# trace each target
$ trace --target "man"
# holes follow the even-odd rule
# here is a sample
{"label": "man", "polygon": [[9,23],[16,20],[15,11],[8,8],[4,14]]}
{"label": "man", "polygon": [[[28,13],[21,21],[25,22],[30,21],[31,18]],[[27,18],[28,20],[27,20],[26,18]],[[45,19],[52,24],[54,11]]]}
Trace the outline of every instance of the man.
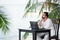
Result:
{"label": "man", "polygon": [[[43,28],[47,29],[51,29],[51,36],[54,36],[55,34],[55,32],[52,21],[50,21],[52,20],[48,18],[48,12],[44,12],[42,15],[42,20],[38,22],[38,25],[40,29]],[[48,34],[46,33],[41,33],[43,34],[42,35],[46,34],[43,40],[48,40]],[[38,40],[39,40],[38,36],[41,35],[41,34],[38,34],[37,39]],[[41,40],[41,38],[39,39]]]}

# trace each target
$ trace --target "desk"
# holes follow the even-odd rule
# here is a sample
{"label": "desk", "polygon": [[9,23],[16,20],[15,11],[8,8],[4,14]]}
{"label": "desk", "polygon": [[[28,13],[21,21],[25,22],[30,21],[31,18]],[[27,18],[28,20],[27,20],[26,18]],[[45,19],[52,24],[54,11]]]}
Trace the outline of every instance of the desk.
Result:
{"label": "desk", "polygon": [[49,40],[50,40],[50,30],[49,29],[39,30],[40,31],[36,30],[29,30],[23,29],[19,29],[19,40],[21,40],[21,32],[28,32],[33,33],[33,40],[36,40],[36,35],[37,33],[41,33],[44,32],[42,33],[48,32],[49,34]]}

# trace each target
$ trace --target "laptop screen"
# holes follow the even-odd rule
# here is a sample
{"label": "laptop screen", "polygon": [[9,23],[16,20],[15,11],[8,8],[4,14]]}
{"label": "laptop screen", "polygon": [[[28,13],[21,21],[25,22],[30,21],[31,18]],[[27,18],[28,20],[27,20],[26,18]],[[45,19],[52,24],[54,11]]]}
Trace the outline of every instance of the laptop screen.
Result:
{"label": "laptop screen", "polygon": [[32,30],[39,30],[38,26],[38,22],[32,21],[30,21],[30,23]]}

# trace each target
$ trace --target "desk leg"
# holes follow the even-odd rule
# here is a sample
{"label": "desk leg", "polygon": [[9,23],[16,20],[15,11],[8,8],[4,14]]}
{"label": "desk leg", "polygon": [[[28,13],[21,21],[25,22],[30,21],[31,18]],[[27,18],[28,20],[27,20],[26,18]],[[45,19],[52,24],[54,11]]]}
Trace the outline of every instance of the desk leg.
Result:
{"label": "desk leg", "polygon": [[51,40],[50,37],[51,33],[50,35],[51,32],[49,30],[49,40]]}
{"label": "desk leg", "polygon": [[36,40],[36,32],[33,32],[33,40]]}
{"label": "desk leg", "polygon": [[19,29],[19,40],[21,40],[21,31]]}

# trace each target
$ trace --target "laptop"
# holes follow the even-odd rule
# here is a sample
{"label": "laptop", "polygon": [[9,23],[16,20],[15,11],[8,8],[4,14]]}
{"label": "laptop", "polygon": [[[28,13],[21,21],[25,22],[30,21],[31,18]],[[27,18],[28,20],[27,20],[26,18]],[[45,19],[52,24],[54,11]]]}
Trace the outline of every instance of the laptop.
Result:
{"label": "laptop", "polygon": [[39,30],[38,26],[38,22],[32,21],[30,21],[30,23],[32,30]]}

